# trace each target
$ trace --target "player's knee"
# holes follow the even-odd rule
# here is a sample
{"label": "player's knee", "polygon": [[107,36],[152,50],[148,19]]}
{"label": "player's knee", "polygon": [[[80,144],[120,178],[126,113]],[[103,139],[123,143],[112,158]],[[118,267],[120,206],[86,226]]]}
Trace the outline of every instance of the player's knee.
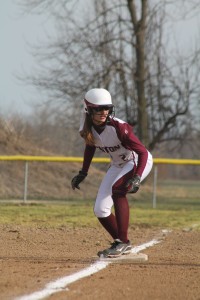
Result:
{"label": "player's knee", "polygon": [[111,210],[107,208],[108,209],[96,206],[94,208],[94,213],[97,218],[103,218],[107,217],[111,214]]}

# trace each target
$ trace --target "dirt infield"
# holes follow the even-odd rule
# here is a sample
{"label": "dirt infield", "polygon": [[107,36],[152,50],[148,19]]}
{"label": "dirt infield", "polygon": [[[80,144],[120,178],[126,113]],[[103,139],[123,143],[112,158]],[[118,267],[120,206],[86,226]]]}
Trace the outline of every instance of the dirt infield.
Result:
{"label": "dirt infield", "polygon": [[[161,229],[143,228],[134,228],[130,229],[130,237],[134,246],[142,244],[155,238],[162,240],[159,244],[145,250],[144,252],[150,257],[147,263],[110,264],[105,269],[71,284],[61,292],[56,293],[48,298],[52,300],[77,299],[87,300],[92,299],[104,299],[109,300],[114,299],[155,300],[159,299],[166,300],[195,300],[200,299],[200,232],[191,230],[173,231],[165,236]],[[8,300],[35,292],[44,288],[45,284],[64,276],[72,274],[87,267],[95,261],[95,256],[98,250],[108,246],[109,237],[100,227],[94,228],[76,228],[62,227],[55,229],[49,229],[40,227],[34,228],[5,225],[1,225],[0,262],[0,300]]]}

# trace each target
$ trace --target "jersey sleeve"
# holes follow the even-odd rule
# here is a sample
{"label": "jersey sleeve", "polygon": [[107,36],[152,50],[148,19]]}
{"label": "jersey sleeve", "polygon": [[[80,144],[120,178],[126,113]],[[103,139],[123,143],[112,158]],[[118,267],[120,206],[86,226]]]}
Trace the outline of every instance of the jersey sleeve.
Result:
{"label": "jersey sleeve", "polygon": [[86,172],[87,173],[89,169],[92,159],[96,150],[96,147],[95,146],[91,146],[86,144],[84,152],[83,163],[82,167],[82,171]]}
{"label": "jersey sleeve", "polygon": [[141,142],[135,135],[133,132],[133,127],[129,125],[130,124],[123,122],[125,123],[118,123],[117,133],[119,138],[121,141],[123,146],[127,149],[133,151],[138,155],[138,159],[137,166],[135,172],[135,174],[137,174],[140,176],[142,176],[142,174],[146,165],[148,157],[148,152],[144,145]]}

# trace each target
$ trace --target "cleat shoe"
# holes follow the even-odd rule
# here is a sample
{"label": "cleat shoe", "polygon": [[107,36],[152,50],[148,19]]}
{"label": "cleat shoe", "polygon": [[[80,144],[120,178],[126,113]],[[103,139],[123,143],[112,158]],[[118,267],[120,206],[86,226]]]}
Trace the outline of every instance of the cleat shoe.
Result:
{"label": "cleat shoe", "polygon": [[132,248],[131,245],[130,241],[126,242],[128,243],[123,243],[121,240],[117,239],[111,244],[111,247],[102,251],[99,251],[98,254],[99,257],[117,257],[121,255],[130,253]]}

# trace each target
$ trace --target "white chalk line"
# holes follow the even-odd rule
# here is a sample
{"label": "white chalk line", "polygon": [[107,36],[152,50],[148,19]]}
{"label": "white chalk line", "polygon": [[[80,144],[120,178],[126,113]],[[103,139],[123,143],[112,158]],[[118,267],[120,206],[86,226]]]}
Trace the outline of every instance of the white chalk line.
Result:
{"label": "white chalk line", "polygon": [[[43,290],[37,291],[31,294],[15,298],[15,300],[40,300],[45,298],[53,294],[61,291],[66,290],[68,285],[78,280],[91,275],[107,267],[107,266],[113,262],[109,261],[108,262],[99,260],[94,263],[88,267],[71,275],[66,276],[49,283],[45,286]],[[161,242],[162,241],[154,239],[148,242],[132,248],[132,253],[138,253],[143,250],[153,246]]]}

